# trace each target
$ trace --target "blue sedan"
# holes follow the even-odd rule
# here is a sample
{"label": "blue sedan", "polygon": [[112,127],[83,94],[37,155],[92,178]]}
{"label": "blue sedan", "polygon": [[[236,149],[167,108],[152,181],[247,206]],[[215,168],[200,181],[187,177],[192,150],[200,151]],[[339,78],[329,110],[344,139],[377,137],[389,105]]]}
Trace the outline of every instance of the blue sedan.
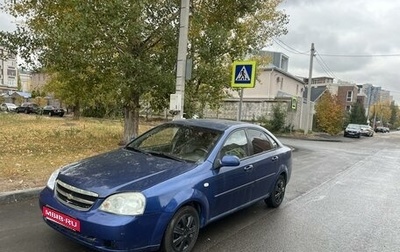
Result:
{"label": "blue sedan", "polygon": [[257,125],[241,122],[218,120],[201,120],[192,119],[171,121],[158,126],[141,135],[122,148],[77,162],[56,170],[50,177],[46,186],[40,194],[39,202],[44,221],[51,227],[65,235],[87,246],[100,251],[191,251],[195,245],[200,229],[209,223],[261,200],[271,207],[277,207],[283,202],[286,186],[290,179],[292,164],[292,151],[267,130]]}

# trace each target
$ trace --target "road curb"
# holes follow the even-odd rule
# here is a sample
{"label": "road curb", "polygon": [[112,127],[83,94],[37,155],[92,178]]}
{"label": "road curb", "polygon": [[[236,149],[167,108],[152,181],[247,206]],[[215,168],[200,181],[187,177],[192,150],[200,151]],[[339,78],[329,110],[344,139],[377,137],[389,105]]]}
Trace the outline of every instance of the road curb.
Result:
{"label": "road curb", "polygon": [[25,190],[21,190],[8,192],[0,192],[0,204],[6,204],[13,203],[17,202],[34,198],[37,198],[40,192],[43,188],[42,187],[40,188],[34,188]]}

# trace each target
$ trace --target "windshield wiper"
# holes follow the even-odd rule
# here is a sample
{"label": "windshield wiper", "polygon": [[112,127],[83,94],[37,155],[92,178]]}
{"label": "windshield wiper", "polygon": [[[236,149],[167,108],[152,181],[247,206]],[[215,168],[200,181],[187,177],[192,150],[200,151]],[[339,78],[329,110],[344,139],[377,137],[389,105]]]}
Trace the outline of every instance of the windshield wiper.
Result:
{"label": "windshield wiper", "polygon": [[146,153],[157,156],[162,157],[163,157],[177,161],[185,162],[186,161],[176,156],[168,154],[168,153],[152,151],[147,151]]}
{"label": "windshield wiper", "polygon": [[125,149],[130,150],[141,153],[146,154],[148,154],[148,152],[140,149],[136,147],[128,146],[126,146]]}

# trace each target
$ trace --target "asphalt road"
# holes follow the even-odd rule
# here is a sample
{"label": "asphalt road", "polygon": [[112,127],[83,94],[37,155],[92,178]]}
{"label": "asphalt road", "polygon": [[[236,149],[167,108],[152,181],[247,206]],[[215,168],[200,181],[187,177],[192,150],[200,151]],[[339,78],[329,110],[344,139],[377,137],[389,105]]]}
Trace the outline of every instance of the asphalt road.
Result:
{"label": "asphalt road", "polygon": [[[392,132],[388,134],[377,134],[371,138],[364,137],[357,139],[341,138],[342,142],[326,142],[283,139],[283,142],[295,148],[294,154],[292,179],[287,187],[286,198],[279,209],[270,209],[260,202],[246,209],[213,223],[202,229],[194,251],[227,251],[231,252],[262,251],[400,251],[400,159],[400,132]],[[69,240],[47,226],[42,220],[37,199],[0,205],[0,252],[55,251],[60,252],[69,251],[84,252],[89,250]]]}

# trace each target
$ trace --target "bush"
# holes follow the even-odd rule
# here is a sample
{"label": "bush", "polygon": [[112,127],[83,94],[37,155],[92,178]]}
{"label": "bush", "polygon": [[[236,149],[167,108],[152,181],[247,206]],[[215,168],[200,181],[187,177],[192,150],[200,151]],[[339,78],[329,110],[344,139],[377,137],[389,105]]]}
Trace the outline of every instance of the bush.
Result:
{"label": "bush", "polygon": [[260,125],[272,132],[275,133],[284,132],[286,128],[286,130],[290,130],[290,126],[289,126],[285,128],[285,123],[286,113],[284,109],[283,109],[281,105],[274,105],[272,109],[272,118],[269,120],[264,116],[259,119],[260,123]]}

